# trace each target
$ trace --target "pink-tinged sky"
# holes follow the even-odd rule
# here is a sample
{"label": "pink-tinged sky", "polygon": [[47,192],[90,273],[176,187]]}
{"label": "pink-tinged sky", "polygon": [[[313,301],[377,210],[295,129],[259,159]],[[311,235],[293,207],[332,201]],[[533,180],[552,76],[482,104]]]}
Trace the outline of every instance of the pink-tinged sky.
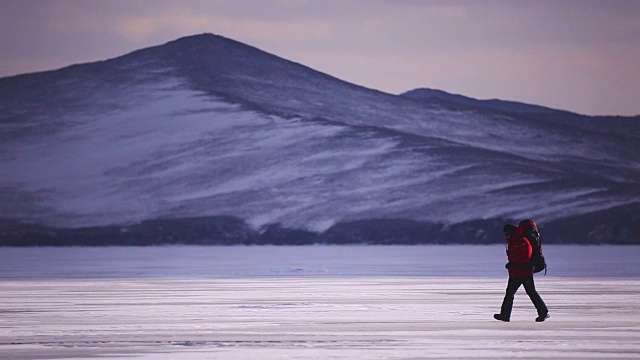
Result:
{"label": "pink-tinged sky", "polygon": [[640,0],[495,0],[441,1],[397,0],[181,0],[0,0],[0,77],[29,72],[54,69],[73,64],[113,58],[143,47],[161,44],[184,36],[208,32],[231,38],[356,84],[396,94],[420,87],[434,88],[481,99],[496,98],[519,101],[593,115],[613,114],[640,115]]}

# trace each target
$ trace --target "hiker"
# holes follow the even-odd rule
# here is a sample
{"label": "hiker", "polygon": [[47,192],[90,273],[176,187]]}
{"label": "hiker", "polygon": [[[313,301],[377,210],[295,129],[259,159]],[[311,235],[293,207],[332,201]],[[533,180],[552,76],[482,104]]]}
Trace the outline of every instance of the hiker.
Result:
{"label": "hiker", "polygon": [[524,220],[519,223],[518,227],[511,224],[506,224],[503,229],[504,236],[507,242],[507,255],[509,262],[504,266],[508,269],[509,277],[506,292],[501,308],[501,313],[493,315],[495,319],[506,322],[510,321],[510,318],[515,294],[521,285],[523,285],[527,294],[530,298],[537,310],[538,316],[534,321],[539,322],[545,321],[549,317],[547,308],[544,302],[536,291],[533,277],[534,271],[531,262],[533,250],[531,243],[532,240],[528,239],[526,234],[529,233],[527,226],[531,224],[535,225],[534,221]]}

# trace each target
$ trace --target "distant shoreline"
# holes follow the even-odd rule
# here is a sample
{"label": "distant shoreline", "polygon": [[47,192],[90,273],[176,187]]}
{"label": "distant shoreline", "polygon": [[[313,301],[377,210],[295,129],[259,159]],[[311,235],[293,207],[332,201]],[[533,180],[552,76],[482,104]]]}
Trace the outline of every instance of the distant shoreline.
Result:
{"label": "distant shoreline", "polygon": [[[404,219],[372,219],[338,223],[323,232],[288,228],[278,224],[267,225],[257,230],[252,228],[242,219],[231,216],[210,216],[206,217],[171,218],[148,220],[132,225],[112,225],[72,228],[52,227],[10,219],[0,220],[0,246],[26,247],[31,246],[143,246],[166,245],[350,245],[358,244],[375,245],[468,244],[475,245],[503,243],[501,232],[503,224],[514,221],[504,219],[476,220],[451,225]],[[625,245],[640,245],[640,226],[631,219],[598,223],[589,218],[556,222],[540,223],[543,244],[567,244],[590,245],[604,244]]]}

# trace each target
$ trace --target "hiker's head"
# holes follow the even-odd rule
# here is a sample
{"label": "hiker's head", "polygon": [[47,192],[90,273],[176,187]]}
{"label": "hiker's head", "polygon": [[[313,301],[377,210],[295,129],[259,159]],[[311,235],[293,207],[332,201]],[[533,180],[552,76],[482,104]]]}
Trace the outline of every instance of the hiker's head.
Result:
{"label": "hiker's head", "polygon": [[515,232],[516,228],[514,225],[510,224],[505,224],[503,228],[503,233],[506,239],[512,236]]}

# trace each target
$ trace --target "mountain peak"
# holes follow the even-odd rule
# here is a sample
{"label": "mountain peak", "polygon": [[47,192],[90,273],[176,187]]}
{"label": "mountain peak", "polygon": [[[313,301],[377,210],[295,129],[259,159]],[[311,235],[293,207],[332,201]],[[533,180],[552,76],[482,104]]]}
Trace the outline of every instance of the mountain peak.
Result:
{"label": "mountain peak", "polygon": [[237,41],[218,35],[210,33],[204,33],[184,37],[159,45],[138,50],[120,57],[125,58],[133,56],[147,56],[151,58],[168,60],[173,61],[186,61],[190,62],[192,67],[200,61],[208,61],[212,56],[228,58],[240,51],[245,52],[251,51],[266,54],[258,49]]}
{"label": "mountain peak", "polygon": [[400,95],[402,96],[422,101],[429,100],[440,100],[454,102],[460,104],[467,104],[469,105],[474,104],[479,100],[464,96],[450,93],[442,90],[426,88],[416,88],[418,89],[410,90]]}
{"label": "mountain peak", "polygon": [[453,94],[440,90],[425,88],[419,88],[402,93],[401,96],[428,103],[436,103],[440,105],[460,107],[461,106],[476,109],[483,109],[511,113],[550,113],[560,111],[541,106],[511,101],[507,101],[498,99],[481,100],[461,95]]}
{"label": "mountain peak", "polygon": [[204,33],[182,37],[168,42],[162,45],[156,46],[152,48],[168,48],[174,50],[184,50],[186,51],[201,47],[214,46],[233,46],[251,48],[251,46],[245,44],[225,37],[220,35],[209,33]]}

